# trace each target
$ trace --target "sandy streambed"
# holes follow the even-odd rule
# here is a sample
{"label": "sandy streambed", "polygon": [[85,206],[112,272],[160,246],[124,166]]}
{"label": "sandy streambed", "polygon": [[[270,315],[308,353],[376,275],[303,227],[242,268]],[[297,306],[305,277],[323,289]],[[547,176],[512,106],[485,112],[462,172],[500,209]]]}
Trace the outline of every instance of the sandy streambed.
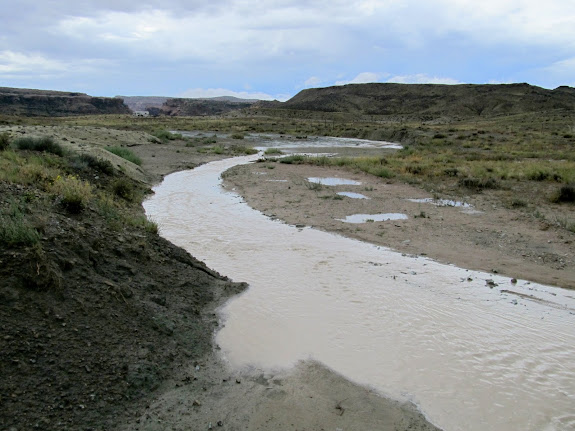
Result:
{"label": "sandy streambed", "polygon": [[[218,176],[234,164],[249,161],[244,159],[218,162],[167,177],[147,206],[146,211],[159,222],[163,235],[205,261],[209,266],[236,279],[249,282],[251,289],[222,309],[225,326],[217,335],[217,341],[233,369],[273,375],[303,359],[316,359],[345,376],[395,398],[416,402],[433,422],[447,429],[564,429],[574,425],[570,409],[574,395],[575,370],[568,365],[575,341],[572,329],[574,301],[569,292],[520,280],[515,286],[508,277],[464,270],[440,264],[420,256],[405,256],[367,244],[307,228],[298,228],[273,221],[242,203],[240,196],[221,193]],[[268,172],[254,175],[261,182]],[[314,213],[302,213],[308,221]]]}
{"label": "sandy streambed", "polygon": [[[504,274],[511,278],[524,279],[567,288],[575,289],[575,234],[563,229],[557,229],[521,210],[510,209],[501,204],[501,191],[492,191],[449,199],[444,196],[437,197],[417,187],[360,173],[355,173],[340,169],[267,162],[236,167],[225,174],[225,187],[242,195],[250,206],[268,215],[291,224],[308,226],[392,248],[406,254],[423,255],[445,263],[452,263],[460,267]],[[355,214],[378,214],[382,213],[404,214],[408,219],[394,222],[372,222],[357,224],[343,223],[339,220]],[[311,187],[307,178],[325,178],[336,177],[354,180],[362,184]],[[337,193],[359,193],[369,199],[354,199]]]}

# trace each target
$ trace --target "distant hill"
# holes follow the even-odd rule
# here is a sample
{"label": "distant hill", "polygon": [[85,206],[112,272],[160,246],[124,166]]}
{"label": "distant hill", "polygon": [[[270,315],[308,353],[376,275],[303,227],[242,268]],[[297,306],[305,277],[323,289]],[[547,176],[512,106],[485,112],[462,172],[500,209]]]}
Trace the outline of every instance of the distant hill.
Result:
{"label": "distant hill", "polygon": [[352,84],[322,88],[306,89],[284,103],[274,103],[270,108],[330,112],[340,112],[364,115],[378,115],[420,118],[436,118],[444,116],[454,118],[467,118],[479,116],[505,115],[559,109],[575,111],[575,88],[567,87],[559,87],[553,91],[526,84],[476,85],[470,84],[456,85],[372,83],[374,84]]}
{"label": "distant hill", "polygon": [[125,104],[133,111],[144,111],[150,108],[161,108],[164,103],[168,100],[168,97],[150,96],[115,96],[123,99]]}
{"label": "distant hill", "polygon": [[161,109],[163,114],[171,116],[201,116],[222,115],[234,111],[249,108],[256,102],[252,101],[240,101],[243,99],[239,99],[229,96],[205,99],[198,99],[176,98],[168,99],[163,105]]}
{"label": "distant hill", "polygon": [[202,98],[198,98],[193,100],[217,101],[220,101],[238,103],[242,103],[253,104],[259,102],[259,99],[248,99],[238,98],[234,96],[218,96],[220,97]]}
{"label": "distant hill", "polygon": [[154,111],[155,114],[160,114],[172,116],[197,116],[220,115],[236,110],[247,108],[260,101],[256,99],[243,99],[232,96],[223,96],[208,98],[174,98],[154,96],[116,96],[124,99],[125,104],[133,111]]}
{"label": "distant hill", "polygon": [[78,115],[101,114],[122,114],[131,113],[121,98],[93,97],[83,93],[28,89],[0,87],[0,114],[9,115],[40,116],[59,116]]}

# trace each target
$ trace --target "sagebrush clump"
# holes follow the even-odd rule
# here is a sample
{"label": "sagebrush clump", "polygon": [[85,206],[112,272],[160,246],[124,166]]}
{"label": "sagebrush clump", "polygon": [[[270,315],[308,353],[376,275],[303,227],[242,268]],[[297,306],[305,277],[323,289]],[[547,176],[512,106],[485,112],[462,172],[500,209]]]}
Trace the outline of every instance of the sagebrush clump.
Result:
{"label": "sagebrush clump", "polygon": [[59,156],[64,156],[65,152],[62,146],[54,141],[54,139],[50,137],[42,137],[38,138],[32,137],[22,137],[14,140],[15,147],[22,150],[26,150],[50,153],[55,154]]}
{"label": "sagebrush clump", "polygon": [[0,151],[3,151],[9,148],[10,144],[10,136],[8,133],[4,132],[5,133],[0,134]]}
{"label": "sagebrush clump", "polygon": [[58,202],[69,212],[76,215],[86,208],[88,203],[93,195],[93,188],[91,184],[78,178],[73,175],[62,176],[58,175],[50,187],[50,191],[55,195]]}

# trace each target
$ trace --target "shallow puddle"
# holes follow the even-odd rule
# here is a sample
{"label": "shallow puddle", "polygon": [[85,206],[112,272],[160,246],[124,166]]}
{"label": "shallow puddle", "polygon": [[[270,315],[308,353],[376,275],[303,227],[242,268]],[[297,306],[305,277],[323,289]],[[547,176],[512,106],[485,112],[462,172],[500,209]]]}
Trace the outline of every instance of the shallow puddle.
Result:
{"label": "shallow puddle", "polygon": [[356,214],[347,216],[345,219],[335,219],[347,223],[358,223],[377,222],[395,220],[404,220],[409,219],[407,215],[399,213],[384,213],[382,214]]}
{"label": "shallow puddle", "polygon": [[370,199],[370,198],[364,195],[359,193],[349,192],[339,192],[336,194],[354,199]]}
{"label": "shallow puddle", "polygon": [[470,204],[459,201],[443,199],[423,198],[417,199],[407,199],[407,201],[418,203],[427,203],[438,206],[445,206],[463,208],[473,208]]}
{"label": "shallow puddle", "polygon": [[312,177],[308,178],[309,182],[328,186],[351,185],[361,185],[361,182],[359,181],[349,179],[333,177],[324,177],[326,178],[318,177]]}
{"label": "shallow puddle", "polygon": [[[567,430],[575,428],[575,300],[569,291],[522,281],[513,286],[508,278],[443,265],[422,257],[412,258],[386,249],[310,228],[299,229],[268,218],[247,206],[237,194],[226,192],[220,187],[220,174],[230,167],[255,160],[256,156],[216,162],[167,176],[152,198],[144,203],[147,214],[157,222],[164,237],[181,246],[216,270],[238,281],[246,281],[251,285],[246,292],[228,302],[221,312],[224,325],[215,338],[226,358],[234,368],[250,367],[271,371],[310,358],[320,361],[340,374],[394,398],[415,402],[433,423],[449,431]],[[500,286],[491,289],[485,282],[489,279]]]}

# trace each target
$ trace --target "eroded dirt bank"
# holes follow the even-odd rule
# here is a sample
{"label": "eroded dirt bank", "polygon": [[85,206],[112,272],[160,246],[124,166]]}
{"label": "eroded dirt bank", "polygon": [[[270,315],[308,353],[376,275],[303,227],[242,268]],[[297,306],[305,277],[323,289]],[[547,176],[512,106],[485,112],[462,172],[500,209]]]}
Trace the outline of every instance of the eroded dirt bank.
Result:
{"label": "eroded dirt bank", "polygon": [[[528,210],[509,208],[504,203],[509,199],[504,190],[491,190],[463,195],[434,195],[414,186],[344,169],[265,162],[236,167],[225,173],[225,186],[241,194],[250,206],[270,216],[291,224],[309,226],[392,248],[407,254],[424,255],[436,260],[465,268],[496,272],[513,278],[524,279],[566,288],[575,288],[575,234],[536,218]],[[382,213],[403,214],[408,218],[404,220],[374,221],[367,216],[368,222],[356,224],[340,221],[350,215],[357,214],[377,215]],[[310,177],[328,178],[337,177],[359,181],[361,185],[314,185],[307,182]],[[363,199],[344,196],[340,192],[349,192],[363,195]],[[435,199],[435,204],[427,202],[414,202],[407,199]],[[570,211],[569,205],[554,210]],[[460,201],[456,205],[456,201],[440,203],[441,199]],[[539,210],[546,211],[542,203]]]}

